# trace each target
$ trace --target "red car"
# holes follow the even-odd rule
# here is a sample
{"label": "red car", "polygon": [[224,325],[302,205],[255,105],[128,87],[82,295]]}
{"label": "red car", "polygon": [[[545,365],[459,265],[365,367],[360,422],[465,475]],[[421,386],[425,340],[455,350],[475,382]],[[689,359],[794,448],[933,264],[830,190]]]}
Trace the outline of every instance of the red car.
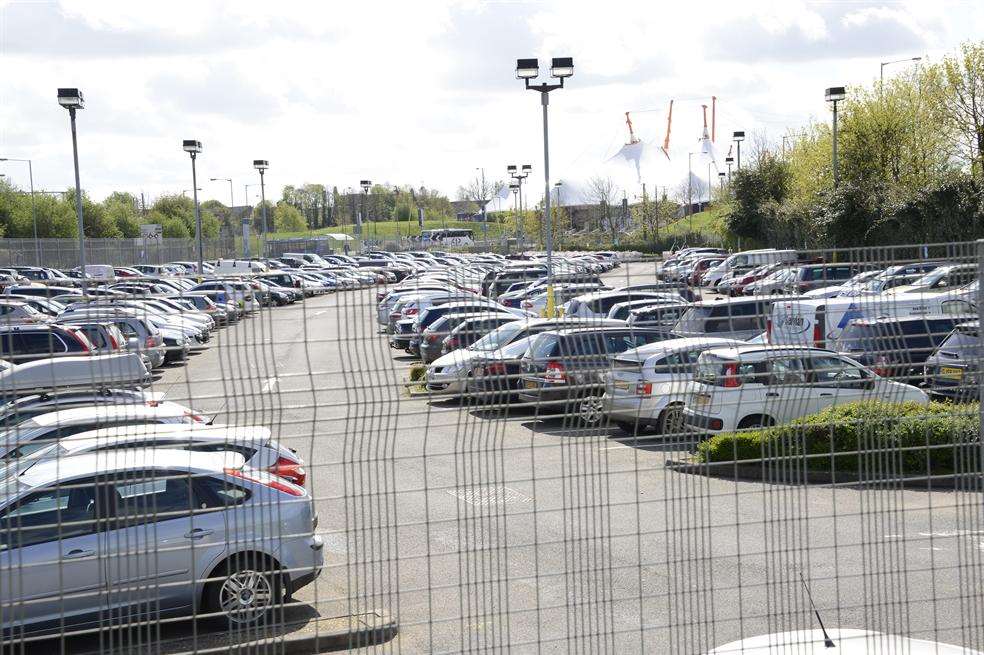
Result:
{"label": "red car", "polygon": [[695,266],[693,271],[689,276],[688,281],[691,286],[699,286],[704,273],[711,268],[724,261],[724,257],[714,257],[712,258],[708,258],[700,259]]}

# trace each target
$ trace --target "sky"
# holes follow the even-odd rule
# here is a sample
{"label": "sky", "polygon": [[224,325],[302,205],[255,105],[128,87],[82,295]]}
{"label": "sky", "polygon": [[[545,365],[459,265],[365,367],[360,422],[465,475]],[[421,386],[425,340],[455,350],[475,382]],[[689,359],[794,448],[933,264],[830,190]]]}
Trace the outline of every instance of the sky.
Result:
{"label": "sky", "polygon": [[[810,121],[829,121],[825,87],[869,83],[878,78],[880,62],[918,56],[929,63],[984,33],[984,2],[700,2],[464,1],[320,2],[225,0],[142,2],[108,0],[0,1],[0,157],[32,158],[37,189],[62,190],[73,184],[69,119],[56,100],[57,87],[80,87],[86,106],[78,114],[81,185],[97,200],[118,189],[152,198],[191,189],[191,165],[180,141],[195,138],[204,144],[198,163],[200,198],[230,202],[229,183],[208,178],[232,178],[234,202],[257,201],[259,176],[250,164],[255,159],[268,159],[267,197],[277,199],[283,184],[321,183],[344,190],[367,178],[377,183],[434,187],[451,196],[483,169],[488,180],[504,180],[506,164],[533,164],[527,189],[534,200],[542,196],[544,181],[542,119],[539,94],[527,91],[515,76],[515,59],[538,56],[544,77],[550,57],[573,56],[576,70],[563,89],[550,94],[550,181],[564,180],[564,202],[578,202],[592,176],[611,177],[628,198],[639,197],[642,186],[673,189],[686,179],[689,152],[701,152],[702,105],[717,97],[716,151],[722,167],[731,131],[762,132],[775,141]],[[629,110],[644,153],[639,172],[615,155],[628,138],[624,112]],[[0,161],[0,173],[26,189],[27,166]],[[669,160],[656,149],[664,139],[669,99],[675,99]],[[706,178],[707,159],[694,155],[694,174]],[[886,75],[906,74],[911,62],[888,66]]]}

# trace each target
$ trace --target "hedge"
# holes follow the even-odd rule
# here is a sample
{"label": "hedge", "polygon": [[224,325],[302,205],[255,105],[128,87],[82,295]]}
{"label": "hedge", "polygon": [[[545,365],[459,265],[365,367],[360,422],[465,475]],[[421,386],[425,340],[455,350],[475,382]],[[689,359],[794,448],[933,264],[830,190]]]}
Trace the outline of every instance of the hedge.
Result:
{"label": "hedge", "polygon": [[801,462],[809,469],[817,471],[857,473],[885,472],[894,475],[944,475],[979,472],[981,465],[979,409],[978,404],[958,405],[939,403],[923,404],[868,401],[831,407],[785,425],[736,433],[721,434],[699,443],[695,458],[702,463],[732,462],[736,461],[788,463]]}

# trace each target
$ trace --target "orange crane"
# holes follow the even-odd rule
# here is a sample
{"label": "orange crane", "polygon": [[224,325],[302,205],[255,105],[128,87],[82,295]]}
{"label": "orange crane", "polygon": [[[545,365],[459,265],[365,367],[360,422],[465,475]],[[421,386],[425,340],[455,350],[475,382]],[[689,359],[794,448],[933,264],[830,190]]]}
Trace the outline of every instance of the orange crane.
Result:
{"label": "orange crane", "polygon": [[625,112],[626,122],[629,132],[629,136],[630,138],[626,145],[633,145],[639,143],[640,140],[634,135],[633,125],[630,116],[630,112]]}
{"label": "orange crane", "polygon": [[673,105],[673,98],[670,101],[667,119],[667,127],[663,145],[661,149],[668,160],[670,159],[669,150]]}

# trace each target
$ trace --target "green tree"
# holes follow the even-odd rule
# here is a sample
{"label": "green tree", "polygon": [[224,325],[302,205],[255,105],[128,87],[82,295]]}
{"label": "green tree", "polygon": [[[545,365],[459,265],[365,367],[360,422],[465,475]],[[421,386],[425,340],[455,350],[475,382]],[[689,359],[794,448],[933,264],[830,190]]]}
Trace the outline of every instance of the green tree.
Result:
{"label": "green tree", "polygon": [[257,204],[254,208],[252,214],[252,221],[251,228],[254,233],[262,234],[263,220],[263,209],[266,208],[266,216],[267,228],[270,232],[274,230],[274,208],[270,201],[264,201]]}
{"label": "green tree", "polygon": [[202,212],[208,212],[219,221],[220,229],[233,234],[237,232],[238,226],[233,218],[231,209],[218,200],[211,199],[201,203],[200,207]]}
{"label": "green tree", "polygon": [[140,236],[139,219],[135,197],[128,193],[114,192],[103,201],[103,208],[109,220],[113,222],[122,237],[129,238],[135,238]]}
{"label": "green tree", "polygon": [[790,172],[787,163],[769,154],[760,154],[756,167],[744,168],[733,175],[732,186],[734,200],[726,217],[728,230],[739,237],[765,243],[782,204],[786,200],[790,185]]}
{"label": "green tree", "polygon": [[971,175],[984,180],[984,42],[961,44],[959,52],[947,56],[939,63],[929,68],[926,77],[926,85],[931,98],[930,109],[948,129],[946,135],[955,143],[960,145],[959,151],[964,162],[969,163]]}
{"label": "green tree", "polygon": [[275,231],[280,232],[301,232],[307,229],[308,227],[303,215],[298,209],[284,201],[279,201],[273,210],[273,220]]}
{"label": "green tree", "polygon": [[[182,219],[175,217],[159,214],[155,220],[149,221],[152,223],[158,223],[162,225],[162,236],[166,238],[190,238],[193,234]],[[151,216],[154,216],[154,212],[151,212]]]}
{"label": "green tree", "polygon": [[[82,195],[83,227],[85,236],[89,238],[119,238],[123,234],[106,211],[102,204],[93,202],[84,191]],[[74,189],[66,192],[65,197],[73,211],[76,210]]]}

